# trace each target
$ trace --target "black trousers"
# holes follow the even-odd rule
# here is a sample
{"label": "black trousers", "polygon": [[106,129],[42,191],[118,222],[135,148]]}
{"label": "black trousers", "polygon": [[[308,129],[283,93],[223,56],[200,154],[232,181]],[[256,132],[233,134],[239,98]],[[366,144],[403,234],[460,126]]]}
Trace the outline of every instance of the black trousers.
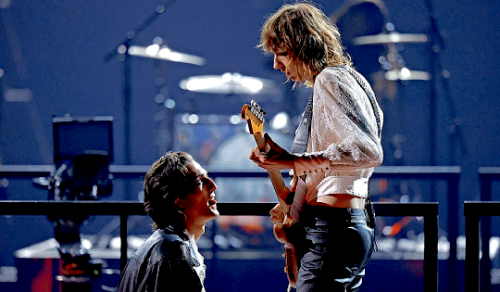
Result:
{"label": "black trousers", "polygon": [[296,291],[301,292],[319,291],[340,292],[351,292],[358,291],[365,273],[365,268],[371,256],[374,245],[374,231],[367,226],[365,213],[363,209],[352,209],[310,206],[305,207],[301,216],[301,224],[305,229],[306,242],[303,256],[301,260]]}

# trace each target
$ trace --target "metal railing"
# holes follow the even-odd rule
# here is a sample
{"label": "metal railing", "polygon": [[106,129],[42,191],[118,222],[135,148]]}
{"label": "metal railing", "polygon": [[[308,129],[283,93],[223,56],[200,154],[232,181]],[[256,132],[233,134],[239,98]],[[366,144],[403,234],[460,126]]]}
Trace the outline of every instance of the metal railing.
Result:
{"label": "metal railing", "polygon": [[[466,246],[465,269],[465,291],[469,292],[473,292],[484,291],[489,291],[490,275],[489,240],[482,240],[482,259],[480,255],[481,251],[480,246],[481,239],[480,230],[480,221],[481,217],[485,217],[483,220],[492,216],[500,216],[500,202],[480,202],[464,201],[464,213],[466,220]],[[491,238],[483,234],[482,239]],[[480,278],[480,270],[487,271],[487,272],[482,273]],[[480,267],[480,260],[481,262],[481,270]]]}
{"label": "metal railing", "polygon": [[[485,239],[491,238],[491,216],[500,216],[500,202],[496,201],[492,201],[492,185],[494,181],[500,181],[500,168],[496,167],[482,167],[478,169],[481,190],[480,197],[480,201],[464,201],[464,212],[466,224],[466,248],[465,271],[466,275],[465,280],[466,291],[476,292],[477,291],[489,291],[491,281],[491,277],[490,273],[491,269],[490,248],[490,241]],[[483,256],[480,255],[482,251]]]}
{"label": "metal railing", "polygon": [[[140,202],[125,201],[115,202],[107,201],[89,202],[13,201],[0,201],[0,215],[41,215],[58,214],[115,215],[120,216],[120,236],[123,243],[120,252],[120,266],[124,267],[127,260],[127,217],[133,215],[144,215]],[[447,182],[448,190],[448,230],[450,249],[449,265],[454,267],[456,260],[456,240],[458,236],[458,182],[461,171],[461,167],[451,166],[381,166],[376,168],[372,178],[411,179],[443,180]],[[378,216],[424,216],[425,245],[424,250],[424,291],[438,291],[438,262],[437,241],[438,219],[438,203],[432,202],[428,203],[373,203]],[[218,203],[221,215],[259,215],[266,216],[275,203]],[[53,169],[53,165],[0,165],[0,176],[27,177],[48,176]],[[149,169],[149,165],[110,165],[109,169],[115,178],[142,178]],[[249,177],[256,178],[266,178],[268,174],[264,171],[255,172],[251,171],[215,171],[208,168],[210,176],[214,178],[222,177],[241,178]],[[449,287],[455,287],[458,276],[449,274]]]}
{"label": "metal railing", "polygon": [[[128,216],[137,215],[145,215],[142,204],[143,203],[127,201],[123,202],[99,201],[75,201],[65,202],[61,201],[57,202],[53,201],[0,201],[0,215],[114,215],[120,216],[120,237],[121,241],[120,254],[120,266],[122,270],[127,262],[127,222]],[[374,203],[374,205],[377,216],[424,216],[424,231],[425,235],[424,244],[424,254],[423,287],[425,292],[433,292],[438,290],[437,286],[438,280],[437,234],[438,228],[438,203]],[[271,208],[275,206],[275,203],[217,203],[221,216],[246,215],[268,216]]]}

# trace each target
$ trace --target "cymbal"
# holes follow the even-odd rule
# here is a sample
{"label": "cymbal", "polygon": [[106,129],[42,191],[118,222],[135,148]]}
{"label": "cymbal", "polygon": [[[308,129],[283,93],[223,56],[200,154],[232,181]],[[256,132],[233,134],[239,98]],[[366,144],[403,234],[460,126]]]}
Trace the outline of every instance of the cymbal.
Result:
{"label": "cymbal", "polygon": [[399,70],[394,70],[386,71],[384,74],[385,79],[389,81],[408,81],[415,80],[427,81],[431,79],[430,73],[423,71],[410,70],[407,68],[403,68]]}
{"label": "cymbal", "polygon": [[171,50],[170,48],[164,45],[160,46],[158,44],[154,44],[147,47],[133,46],[128,47],[128,54],[135,56],[162,60],[175,62],[186,63],[201,66],[205,64],[205,59],[200,57]]}
{"label": "cymbal", "polygon": [[361,36],[353,39],[353,45],[382,45],[386,44],[409,43],[425,43],[429,41],[427,35],[423,34],[408,34],[392,33],[387,34],[382,34]]}
{"label": "cymbal", "polygon": [[221,75],[215,75],[195,76],[182,80],[179,85],[182,89],[195,92],[218,94],[248,94],[252,95],[257,94],[272,94],[277,92],[277,88],[273,81],[260,78],[245,76],[238,73],[232,73],[228,72]]}

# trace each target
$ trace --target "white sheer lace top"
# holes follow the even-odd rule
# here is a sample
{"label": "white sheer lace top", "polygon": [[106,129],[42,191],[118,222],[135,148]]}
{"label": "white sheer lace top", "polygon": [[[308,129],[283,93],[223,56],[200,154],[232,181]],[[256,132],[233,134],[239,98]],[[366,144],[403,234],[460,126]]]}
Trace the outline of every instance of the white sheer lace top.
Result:
{"label": "white sheer lace top", "polygon": [[[360,197],[366,197],[368,193],[368,181],[372,174],[375,166],[380,165],[383,159],[383,154],[376,121],[372,105],[364,90],[347,70],[346,66],[325,68],[316,78],[314,85],[313,108],[313,114],[311,124],[311,131],[308,143],[307,152],[301,155],[294,163],[294,171],[298,176],[306,175],[307,194],[306,201],[310,201],[316,197],[335,194],[349,194]],[[376,105],[379,111],[381,127],[383,123],[383,115],[377,103]]]}

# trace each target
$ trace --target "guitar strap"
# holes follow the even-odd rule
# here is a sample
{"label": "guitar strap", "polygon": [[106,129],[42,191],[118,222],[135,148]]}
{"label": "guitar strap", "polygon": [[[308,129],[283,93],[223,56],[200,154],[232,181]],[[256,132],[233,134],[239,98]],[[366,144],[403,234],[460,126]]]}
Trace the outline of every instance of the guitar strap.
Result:
{"label": "guitar strap", "polygon": [[[313,91],[310,96],[305,110],[302,115],[302,119],[295,133],[295,135],[291,150],[292,153],[302,153],[306,151],[308,143],[309,136],[311,129],[311,125],[313,105]],[[287,200],[287,204],[292,205],[290,209],[290,215],[295,221],[299,222],[300,218],[300,214],[305,201],[305,196],[307,192],[307,186],[302,178],[297,178],[296,184],[292,187],[293,192],[289,194]]]}
{"label": "guitar strap", "polygon": [[314,92],[312,92],[310,96],[305,110],[302,115],[302,119],[295,133],[295,135],[291,150],[292,153],[302,153],[306,151],[310,132],[311,128],[312,113],[313,107],[313,96]]}

